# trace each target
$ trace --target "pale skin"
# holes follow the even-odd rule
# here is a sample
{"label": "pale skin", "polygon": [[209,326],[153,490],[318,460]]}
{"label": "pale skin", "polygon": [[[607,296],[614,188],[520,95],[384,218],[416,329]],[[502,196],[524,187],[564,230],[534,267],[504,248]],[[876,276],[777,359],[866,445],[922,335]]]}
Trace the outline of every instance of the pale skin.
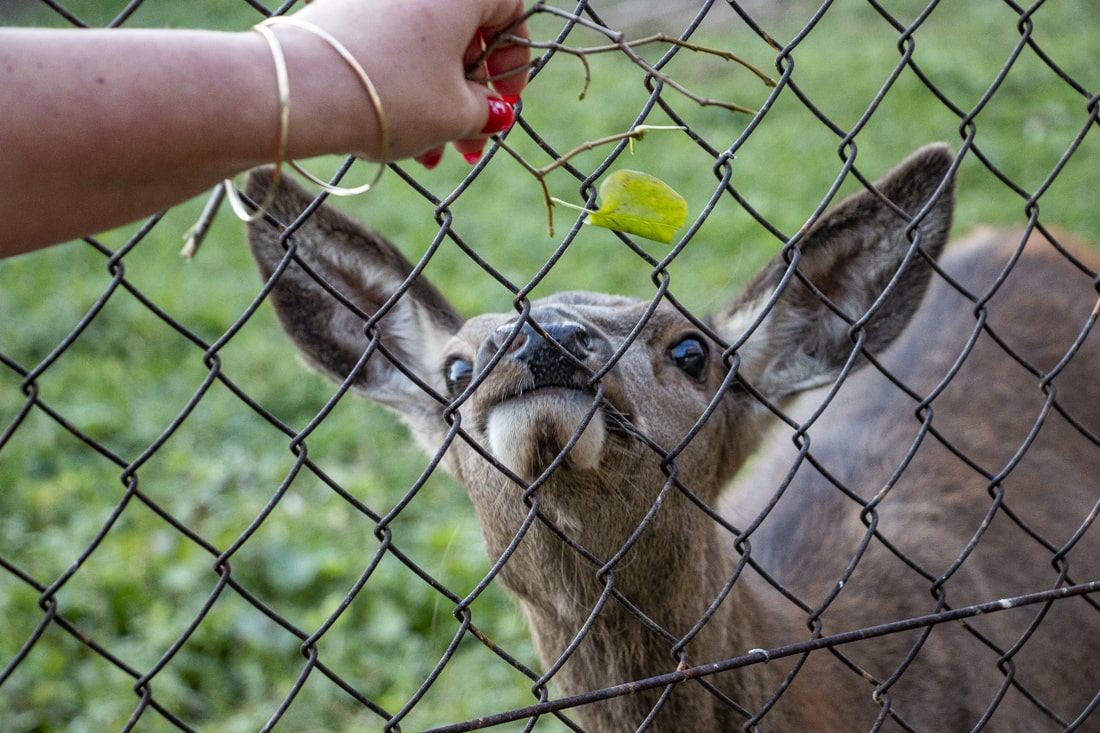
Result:
{"label": "pale skin", "polygon": [[[275,159],[280,109],[272,54],[262,35],[249,31],[0,29],[0,98],[21,102],[5,105],[0,117],[0,222],[0,258],[102,231],[160,211],[214,186],[219,180]],[[294,15],[333,34],[363,66],[379,92],[389,131],[388,150],[379,149],[379,120],[358,77],[338,54],[318,37],[294,27],[273,26],[286,58],[292,104],[286,157],[301,159],[323,154],[356,154],[374,161],[437,155],[450,140],[461,154],[477,153],[485,144],[489,96],[518,95],[524,87],[528,48],[505,45],[490,56],[480,73],[495,76],[515,68],[518,72],[487,85],[467,79],[467,66],[481,54],[482,42],[509,28],[524,10],[521,0],[315,0]],[[511,32],[525,36],[525,26]]]}

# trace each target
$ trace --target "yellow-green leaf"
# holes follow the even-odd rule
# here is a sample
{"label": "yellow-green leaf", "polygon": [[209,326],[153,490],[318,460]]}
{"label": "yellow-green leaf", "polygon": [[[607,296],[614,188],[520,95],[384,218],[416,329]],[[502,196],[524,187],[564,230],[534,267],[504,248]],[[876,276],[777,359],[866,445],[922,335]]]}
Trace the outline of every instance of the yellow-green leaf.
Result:
{"label": "yellow-green leaf", "polygon": [[610,174],[600,185],[601,207],[588,215],[591,224],[665,243],[671,243],[676,231],[683,226],[687,218],[687,202],[677,192],[658,178],[637,171],[621,170]]}

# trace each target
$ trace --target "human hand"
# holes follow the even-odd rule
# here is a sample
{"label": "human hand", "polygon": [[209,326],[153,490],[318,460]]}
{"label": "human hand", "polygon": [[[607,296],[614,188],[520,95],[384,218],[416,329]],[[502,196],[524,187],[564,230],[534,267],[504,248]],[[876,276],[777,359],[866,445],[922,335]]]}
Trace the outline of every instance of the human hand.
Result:
{"label": "human hand", "polygon": [[[340,40],[367,71],[380,95],[389,134],[388,151],[377,150],[377,138],[365,139],[359,152],[369,158],[393,160],[413,156],[429,168],[439,162],[445,142],[454,141],[456,149],[472,162],[478,158],[489,135],[509,128],[514,120],[511,106],[526,85],[526,66],[530,58],[529,48],[503,44],[471,75],[476,79],[502,76],[488,84],[467,79],[467,68],[481,56],[485,47],[520,18],[525,10],[520,0],[315,0],[293,16],[321,27]],[[509,32],[527,37],[527,24],[520,24]]]}

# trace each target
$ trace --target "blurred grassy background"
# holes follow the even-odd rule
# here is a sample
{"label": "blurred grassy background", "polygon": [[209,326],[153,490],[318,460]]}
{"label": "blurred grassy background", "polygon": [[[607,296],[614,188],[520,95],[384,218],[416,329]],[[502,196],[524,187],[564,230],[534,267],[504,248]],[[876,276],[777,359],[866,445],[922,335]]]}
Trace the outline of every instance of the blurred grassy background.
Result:
{"label": "blurred grassy background", "polygon": [[[123,465],[137,461],[138,488],[215,547],[228,548],[263,510],[295,464],[286,437],[218,383],[152,456],[143,455],[192,399],[210,374],[201,349],[120,288],[83,334],[36,382],[39,397],[113,453],[111,460],[78,441],[39,411],[32,411],[0,451],[0,556],[46,586],[66,572],[124,499]],[[86,634],[140,673],[148,672],[187,628],[217,585],[210,554],[134,500],[87,562],[59,592],[60,611]],[[233,577],[291,622],[312,632],[335,609],[381,546],[371,523],[315,477],[303,473],[232,561]],[[255,731],[272,715],[304,667],[296,639],[228,590],[199,629],[152,683],[155,697],[196,729]],[[458,630],[448,600],[389,557],[321,643],[322,660],[391,713],[406,705]],[[126,281],[208,345],[220,339],[248,308],[261,286],[243,243],[242,225],[223,210],[194,262],[176,255],[205,201],[195,200],[171,210],[123,260]],[[0,728],[10,731],[119,730],[138,704],[131,678],[53,625],[0,688]],[[28,370],[43,362],[114,284],[103,255],[79,241],[0,263],[0,354]],[[781,95],[733,161],[732,185],[782,232],[792,235],[821,203],[840,168],[837,137],[788,91]],[[1085,102],[1026,49],[1001,88],[976,118],[977,143],[993,162],[1029,192],[1040,188],[1086,120]],[[838,2],[793,53],[798,87],[841,129],[855,126],[898,62],[897,34],[866,2]],[[555,210],[557,235],[548,237],[539,186],[515,161],[500,153],[452,207],[458,233],[518,287],[533,279],[573,222],[571,213]],[[559,152],[630,128],[646,97],[640,73],[615,53],[590,57],[592,80],[583,101],[584,68],[577,59],[559,55],[536,79],[524,99],[523,116]],[[377,513],[383,515],[400,501],[428,463],[390,414],[346,398],[308,440],[310,458]],[[977,103],[1019,41],[1016,15],[1002,2],[943,3],[917,33],[917,61],[943,93],[966,110]],[[471,592],[489,568],[473,513],[459,487],[435,475],[392,524],[394,543],[459,596]],[[297,431],[307,425],[330,398],[334,388],[301,368],[266,305],[217,353],[222,371],[255,401]],[[781,245],[726,195],[670,268],[675,296],[702,313],[717,307]],[[910,72],[904,72],[857,136],[859,169],[874,178],[913,149],[932,140],[960,141],[959,122]],[[468,640],[402,728],[415,730],[530,703],[529,681]],[[610,233],[584,229],[534,294],[569,288],[651,295],[651,268]],[[431,206],[391,172],[376,192],[336,204],[388,235],[413,258],[422,256],[438,231]],[[687,135],[654,132],[615,165],[656,174],[684,194],[695,217],[714,193],[713,161]],[[1095,129],[1040,200],[1042,221],[1100,242],[1098,145]],[[1034,16],[1036,40],[1055,61],[1095,94],[1100,80],[1095,61],[1096,16],[1088,0],[1047,3]],[[315,672],[279,726],[279,730],[380,730],[381,720]],[[509,308],[513,296],[448,241],[427,266],[427,275],[466,313]],[[700,95],[760,107],[771,92],[747,72],[712,56],[684,52],[665,71]],[[961,168],[957,226],[1024,223],[1024,201],[970,157]],[[259,18],[243,0],[147,1],[127,25],[244,29]],[[0,669],[15,657],[42,619],[37,589],[0,569]],[[720,3],[693,40],[739,54],[774,76],[774,51]],[[492,585],[474,605],[474,621],[511,654],[536,667],[516,606]],[[669,91],[667,97],[696,133],[721,151],[738,139],[751,117],[693,103]],[[747,3],[774,39],[790,42],[814,13],[812,2]],[[690,3],[668,3],[665,15],[639,22],[637,2],[594,3],[610,26],[629,28],[631,38],[668,29]],[[422,185],[444,198],[470,170],[452,151],[433,173],[409,168]],[[13,423],[26,401],[17,369],[0,367],[0,432]],[[25,1],[0,5],[0,23],[63,26],[67,23],[43,5]],[[106,0],[72,0],[63,4],[93,27],[111,21],[125,3]],[[555,196],[582,204],[575,181],[560,171],[547,180]],[[882,4],[905,22],[917,17],[924,3],[896,0]],[[536,166],[550,161],[517,132],[508,141]],[[137,229],[137,224],[99,237],[108,247],[121,247]],[[532,24],[535,38],[552,38],[561,21],[543,17]],[[154,712],[145,713],[138,730],[174,730]],[[576,166],[589,171],[607,154],[603,148],[578,156]],[[641,245],[658,260],[669,251],[658,244]],[[336,165],[328,160],[311,164],[319,172]],[[571,43],[602,42],[581,33]],[[669,123],[658,111],[646,122]]]}

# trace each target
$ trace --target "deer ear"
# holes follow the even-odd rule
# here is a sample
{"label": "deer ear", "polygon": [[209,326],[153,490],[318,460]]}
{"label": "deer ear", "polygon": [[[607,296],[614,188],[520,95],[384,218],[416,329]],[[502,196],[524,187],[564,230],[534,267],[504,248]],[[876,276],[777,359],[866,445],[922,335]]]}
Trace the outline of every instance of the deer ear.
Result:
{"label": "deer ear", "polygon": [[[737,342],[762,317],[759,325],[739,350],[742,375],[768,396],[780,397],[832,381],[847,361],[855,345],[849,333],[852,321],[862,319],[874,305],[876,309],[865,327],[863,347],[872,352],[881,351],[903,330],[920,304],[932,271],[916,248],[935,260],[947,242],[953,211],[953,154],[945,143],[925,146],[895,167],[873,187],[853,194],[821,217],[805,234],[798,246],[797,272],[788,277],[790,266],[781,254],[774,258],[730,305],[713,319],[715,329],[730,342]],[[845,316],[841,318],[803,279],[808,282]],[[907,231],[918,217],[911,241]],[[888,298],[876,303],[889,286]]]}
{"label": "deer ear", "polygon": [[[411,277],[414,267],[393,245],[331,207],[322,204],[295,228],[297,218],[314,202],[314,196],[297,184],[284,178],[271,206],[271,215],[283,225],[275,225],[262,218],[248,226],[249,247],[263,277],[271,282],[270,299],[282,326],[308,363],[335,381],[342,382],[352,375],[352,389],[414,418],[421,413],[437,414],[440,406],[385,356],[365,330],[366,319],[386,308],[376,326],[380,344],[406,369],[430,384],[438,383],[438,357],[444,344],[461,327],[463,320],[437,290],[422,277]],[[244,190],[253,201],[263,201],[271,181],[269,169],[250,172]],[[372,350],[362,367],[358,366],[368,349]]]}

